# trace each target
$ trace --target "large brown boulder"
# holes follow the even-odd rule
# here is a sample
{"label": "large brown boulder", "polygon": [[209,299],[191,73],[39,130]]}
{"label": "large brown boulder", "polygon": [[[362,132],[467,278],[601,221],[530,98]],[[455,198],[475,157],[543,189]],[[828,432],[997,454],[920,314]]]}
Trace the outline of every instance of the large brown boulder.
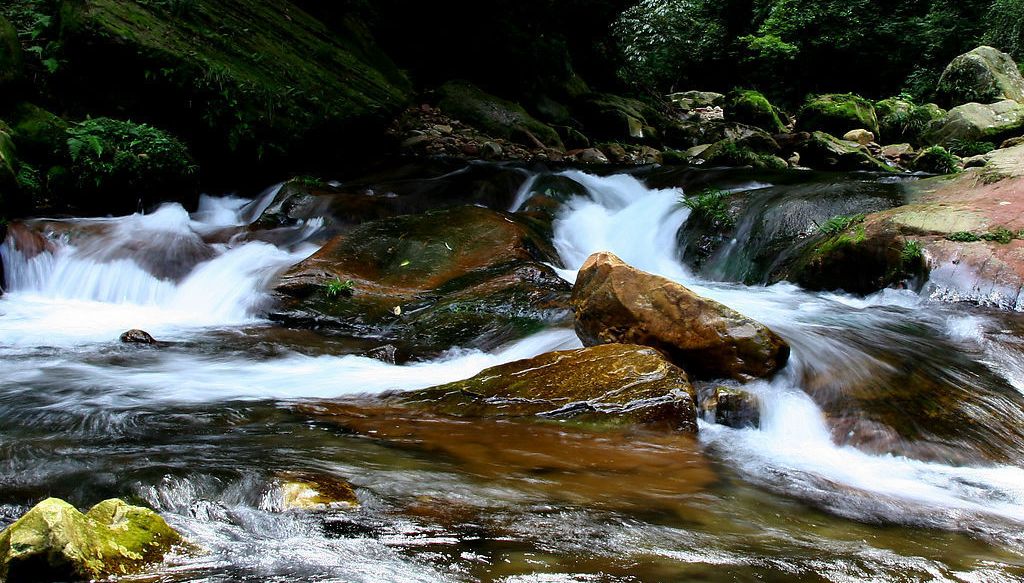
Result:
{"label": "large brown boulder", "polygon": [[683,286],[667,279],[632,268],[611,253],[601,252],[590,257],[581,269],[572,294],[576,331],[584,344],[590,346],[615,342],[644,345],[659,349],[673,361],[695,376],[706,378],[733,378],[741,380],[767,376],[780,369],[788,359],[789,347],[781,338],[763,325],[717,302],[699,296]]}
{"label": "large brown boulder", "polygon": [[416,215],[407,215],[366,223],[329,241],[319,252],[290,269],[281,279],[275,290],[280,302],[271,317],[293,325],[318,328],[356,337],[376,338],[398,343],[417,355],[429,355],[456,346],[488,349],[567,319],[569,287],[546,263],[558,260],[556,254],[529,218],[478,207],[467,206]]}
{"label": "large brown boulder", "polygon": [[394,398],[402,404],[462,417],[540,417],[554,419],[590,420],[665,425],[674,430],[696,433],[695,392],[685,372],[667,360],[657,351],[640,345],[607,344],[581,349],[547,353],[534,358],[510,363],[488,369],[469,379],[400,395]]}

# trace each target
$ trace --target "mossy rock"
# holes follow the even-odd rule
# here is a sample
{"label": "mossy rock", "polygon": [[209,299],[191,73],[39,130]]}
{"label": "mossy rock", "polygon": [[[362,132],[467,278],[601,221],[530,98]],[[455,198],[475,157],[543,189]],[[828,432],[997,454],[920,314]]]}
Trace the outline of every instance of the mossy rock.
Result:
{"label": "mossy rock", "polygon": [[886,137],[886,143],[909,143],[916,146],[922,144],[922,137],[932,122],[943,119],[947,112],[934,103],[919,105],[897,97],[893,97],[877,102],[875,107],[881,133]]}
{"label": "mossy rock", "polygon": [[148,509],[132,506],[119,499],[107,500],[98,504],[84,514],[63,500],[48,497],[0,533],[0,579],[9,583],[64,580],[85,581],[126,575],[139,571],[148,564],[159,561],[174,547],[187,544],[159,515]]}
{"label": "mossy rock", "polygon": [[113,0],[67,0],[61,4],[60,25],[64,63],[60,75],[79,106],[91,111],[146,120],[190,138],[203,157],[217,157],[222,166],[233,160],[247,163],[260,160],[262,168],[279,159],[303,160],[329,158],[343,151],[359,152],[410,99],[411,88],[407,79],[374,44],[366,28],[353,18],[338,18],[339,29],[330,29],[288,0],[190,0],[186,2],[148,2]]}
{"label": "mossy rock", "polygon": [[824,132],[813,132],[809,139],[798,146],[798,151],[801,157],[801,163],[811,168],[827,170],[852,171],[859,170],[888,172],[896,172],[894,168],[877,158],[864,146],[855,142],[846,141]]}
{"label": "mossy rock", "polygon": [[939,80],[936,92],[940,101],[949,106],[955,106],[973,102],[985,104],[1008,99],[1024,103],[1024,79],[1017,65],[1009,55],[989,46],[982,46],[955,58],[947,67]]}
{"label": "mossy rock", "polygon": [[[557,262],[557,255],[531,218],[468,206],[416,215],[408,215],[366,223],[329,242],[320,251],[285,273],[276,289],[280,302],[271,317],[299,326],[312,326],[346,335],[377,338],[405,344],[414,355],[431,355],[455,346],[491,348],[567,319],[569,286],[544,262]],[[351,282],[351,293],[331,294],[330,281]]]}
{"label": "mossy rock", "polygon": [[544,419],[609,424],[636,423],[661,425],[676,431],[696,432],[695,392],[685,372],[667,360],[655,349],[627,344],[606,344],[582,349],[547,353],[531,359],[514,362],[488,369],[466,380],[398,395],[392,398],[397,403],[455,416],[470,417],[534,417]]}
{"label": "mossy rock", "polygon": [[1024,104],[1011,100],[1004,100],[999,102],[989,104],[969,103],[952,108],[944,118],[933,121],[928,127],[922,138],[925,143],[949,147],[956,143],[981,142],[985,141],[999,143],[1005,139],[1017,136],[1024,132]]}
{"label": "mossy rock", "polygon": [[735,89],[728,95],[725,107],[725,114],[727,119],[751,125],[765,130],[770,133],[776,134],[786,131],[786,127],[777,109],[759,91],[751,90]]}
{"label": "mossy rock", "polygon": [[653,107],[637,99],[604,93],[590,93],[578,99],[573,110],[574,115],[583,124],[585,134],[604,140],[630,142],[650,142],[659,140],[668,124],[663,115]]}
{"label": "mossy rock", "polygon": [[13,109],[8,117],[11,124],[13,135],[17,142],[19,149],[24,156],[35,161],[63,161],[66,157],[68,123],[54,114],[32,103],[22,102]]}
{"label": "mossy rock", "polygon": [[841,136],[854,129],[867,129],[880,139],[888,139],[880,131],[876,112],[873,104],[864,98],[850,94],[829,94],[811,97],[799,111],[797,125],[801,131],[821,131]]}
{"label": "mossy rock", "polygon": [[[22,81],[24,73],[24,61],[21,46],[15,28],[4,16],[0,14],[0,91],[6,92],[10,91]],[[0,101],[4,100],[9,96],[0,94]]]}
{"label": "mossy rock", "polygon": [[11,196],[17,188],[17,176],[19,168],[14,141],[7,132],[0,128],[0,210],[3,210],[5,204],[10,204],[11,200]]}
{"label": "mossy rock", "polygon": [[534,118],[519,105],[487,93],[467,81],[450,81],[437,89],[438,103],[441,110],[491,136],[512,140],[531,147],[539,145],[562,149],[562,142],[555,130]]}

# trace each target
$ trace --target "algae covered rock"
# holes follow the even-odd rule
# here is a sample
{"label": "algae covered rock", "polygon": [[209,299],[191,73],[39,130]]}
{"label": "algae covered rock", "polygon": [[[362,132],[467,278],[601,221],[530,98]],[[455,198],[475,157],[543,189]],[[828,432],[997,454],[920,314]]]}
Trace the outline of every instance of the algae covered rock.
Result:
{"label": "algae covered rock", "polygon": [[785,364],[789,355],[789,346],[767,327],[715,301],[701,297],[681,285],[659,276],[643,272],[627,265],[613,254],[602,252],[591,256],[581,268],[572,295],[576,331],[584,344],[590,346],[608,343],[628,343],[656,347],[694,376],[705,378],[732,378],[743,380],[771,375]]}
{"label": "algae covered rock", "polygon": [[861,97],[850,94],[829,94],[811,97],[799,111],[797,126],[802,131],[819,131],[841,136],[854,129],[865,129],[882,138],[887,138],[880,134],[878,119],[873,103]]}
{"label": "algae covered rock", "polygon": [[138,572],[147,564],[160,561],[173,547],[185,544],[181,536],[158,515],[149,509],[129,505],[122,500],[114,499],[103,501],[84,514],[63,500],[50,498],[38,504],[0,534],[0,579],[8,583],[67,580],[92,580]]}
{"label": "algae covered rock", "polygon": [[444,112],[492,136],[516,141],[528,146],[536,146],[562,148],[562,142],[555,130],[534,118],[519,105],[489,94],[469,82],[463,81],[451,81],[437,89],[439,107]]}
{"label": "algae covered rock", "polygon": [[574,116],[582,123],[586,134],[605,140],[624,141],[628,140],[643,141],[658,138],[663,132],[659,130],[666,124],[663,116],[651,106],[637,99],[603,93],[591,93],[580,97],[573,111]]}
{"label": "algae covered rock", "polygon": [[[20,82],[24,73],[24,63],[21,46],[15,28],[4,16],[0,14],[0,90],[6,91]],[[2,98],[7,96],[0,96]]]}
{"label": "algae covered rock", "polygon": [[881,133],[885,138],[886,143],[908,142],[915,145],[919,145],[923,134],[932,122],[943,119],[947,112],[934,103],[917,105],[910,101],[897,97],[882,100],[876,103],[875,107]]}
{"label": "algae covered rock", "polygon": [[807,166],[818,169],[839,170],[851,171],[858,170],[893,172],[893,168],[874,156],[865,146],[855,142],[840,139],[828,133],[819,131],[811,134],[809,139],[798,145],[797,149],[801,157],[801,163]]}
{"label": "algae covered rock", "polygon": [[319,251],[284,274],[276,289],[280,302],[272,318],[296,325],[318,327],[340,333],[408,343],[413,351],[430,353],[456,346],[491,348],[567,318],[569,287],[545,262],[557,261],[557,256],[530,218],[468,206],[368,222],[332,240]]}
{"label": "algae covered rock", "polygon": [[693,389],[685,372],[664,358],[658,351],[648,347],[619,344],[605,344],[587,348],[549,353],[533,358],[494,367],[466,380],[399,395],[393,398],[404,405],[419,407],[446,414],[469,417],[539,417],[557,420],[567,419],[608,423],[636,423],[666,425],[676,431],[697,432]]}
{"label": "algae covered rock", "polygon": [[753,90],[734,90],[727,98],[725,107],[727,119],[751,125],[766,130],[771,133],[780,133],[785,131],[786,127],[776,108],[760,92]]}
{"label": "algae covered rock", "polygon": [[944,118],[931,122],[923,136],[924,141],[930,144],[949,146],[958,142],[963,143],[987,141],[998,143],[1004,139],[1017,136],[1024,130],[1024,104],[1011,100],[1005,100],[990,104],[969,103],[952,108]]}
{"label": "algae covered rock", "polygon": [[1019,102],[1024,102],[1024,79],[1017,65],[1009,55],[989,46],[982,46],[955,58],[947,67],[939,80],[936,92],[940,99],[947,105],[954,106],[969,103],[991,103],[1008,99]]}
{"label": "algae covered rock", "polygon": [[952,174],[960,170],[960,161],[946,149],[941,146],[932,146],[922,151],[916,156],[912,162],[912,168],[917,171],[941,175]]}
{"label": "algae covered rock", "polygon": [[24,101],[15,107],[8,118],[15,138],[21,151],[27,156],[39,161],[55,161],[64,157],[67,146],[68,134],[67,136],[68,124],[64,120],[52,113],[36,105]]}

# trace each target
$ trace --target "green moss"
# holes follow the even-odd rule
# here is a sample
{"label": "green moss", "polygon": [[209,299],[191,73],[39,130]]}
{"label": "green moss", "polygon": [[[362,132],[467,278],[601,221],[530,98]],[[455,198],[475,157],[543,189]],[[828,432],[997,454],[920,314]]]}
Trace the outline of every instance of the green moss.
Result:
{"label": "green moss", "polygon": [[[187,2],[100,0],[65,1],[61,15],[62,36],[68,53],[74,55],[74,66],[67,77],[78,80],[82,94],[100,102],[111,93],[148,116],[163,115],[167,125],[186,122],[208,128],[207,135],[218,137],[224,150],[263,157],[273,154],[286,155],[306,145],[313,132],[357,127],[374,119],[381,123],[409,100],[409,82],[374,46],[362,24],[343,19],[343,30],[331,30],[286,0],[191,0]],[[162,98],[169,109],[153,108],[152,100]],[[110,59],[120,59],[116,71],[110,71]]]}
{"label": "green moss", "polygon": [[760,92],[753,90],[734,89],[727,98],[725,111],[728,119],[755,126],[766,130],[771,133],[783,133],[786,129],[785,125],[781,119],[778,110]]}
{"label": "green moss", "polygon": [[1001,244],[1008,244],[1016,238],[1016,234],[1012,231],[1004,227],[997,227],[980,236],[982,240],[994,242]]}
{"label": "green moss", "polygon": [[873,104],[864,98],[850,94],[831,94],[815,96],[809,99],[801,109],[798,115],[798,128],[807,131],[823,131],[836,136],[842,136],[853,129],[865,129],[874,133],[876,137],[881,137],[877,115]]}
{"label": "green moss", "polygon": [[519,105],[489,94],[468,82],[462,81],[451,81],[438,88],[439,106],[444,112],[457,118],[492,136],[513,140],[529,146],[535,146],[538,141],[545,146],[562,148],[562,142],[555,130],[532,117]]}
{"label": "green moss", "polygon": [[714,228],[722,230],[735,226],[735,219],[730,211],[729,200],[731,193],[716,189],[707,189],[693,196],[685,197],[681,201],[686,207],[690,208],[695,218],[707,222]]}
{"label": "green moss", "polygon": [[20,150],[28,157],[43,161],[63,156],[66,145],[68,124],[56,115],[30,103],[24,102],[17,105],[13,110],[10,116],[13,134]]}
{"label": "green moss", "polygon": [[12,24],[2,15],[0,15],[0,89],[7,91],[21,80],[24,72],[24,64],[21,47],[16,30]]}

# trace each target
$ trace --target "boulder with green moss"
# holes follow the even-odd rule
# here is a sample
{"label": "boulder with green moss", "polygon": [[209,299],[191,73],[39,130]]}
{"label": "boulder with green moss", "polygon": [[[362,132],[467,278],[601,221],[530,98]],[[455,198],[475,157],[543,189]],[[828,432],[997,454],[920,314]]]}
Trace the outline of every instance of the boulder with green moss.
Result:
{"label": "boulder with green moss", "polygon": [[799,111],[797,125],[801,131],[820,131],[841,136],[854,129],[865,129],[872,132],[877,137],[887,139],[885,135],[880,135],[878,119],[873,103],[861,97],[850,94],[826,94],[810,98]]}
{"label": "boulder with green moss", "polygon": [[1024,104],[1011,100],[1005,100],[990,104],[969,103],[955,107],[943,118],[930,123],[922,138],[925,143],[941,145],[948,147],[957,143],[978,142],[988,142],[999,143],[1005,139],[1017,136],[1024,132]]}
{"label": "boulder with green moss", "polygon": [[[24,73],[24,64],[21,46],[15,28],[4,16],[0,14],[0,91],[8,91],[22,80]],[[0,95],[0,100],[7,97]]]}
{"label": "boulder with green moss", "polygon": [[576,119],[581,122],[586,134],[603,140],[616,141],[648,141],[661,139],[666,122],[664,117],[657,109],[638,99],[603,93],[591,93],[579,98],[572,111]]}
{"label": "boulder with green moss", "polygon": [[756,150],[745,142],[726,139],[715,143],[701,152],[700,156],[707,166],[720,166],[739,167],[748,166],[759,169],[780,170],[786,169],[788,166],[785,160],[773,154]]}
{"label": "boulder with green moss", "polygon": [[623,344],[606,344],[582,349],[547,353],[531,359],[514,362],[488,369],[469,379],[427,389],[396,395],[393,399],[401,404],[457,416],[472,417],[538,417],[553,420],[570,420],[581,422],[657,424],[677,431],[696,432],[695,392],[686,373],[653,348]]}
{"label": "boulder with green moss", "polygon": [[286,272],[275,289],[279,302],[271,317],[278,321],[356,336],[387,340],[417,355],[435,354],[454,346],[492,348],[569,318],[568,301],[569,287],[546,263],[559,261],[535,219],[471,206],[465,206],[417,215],[408,215],[365,223],[327,243],[320,251]]}
{"label": "boulder with green moss", "polygon": [[816,169],[848,171],[862,170],[873,171],[892,172],[896,170],[873,155],[865,146],[855,142],[843,140],[824,132],[813,132],[809,139],[798,145],[798,151],[801,157],[801,164]]}
{"label": "boulder with green moss", "polygon": [[491,136],[512,140],[531,147],[545,147],[562,148],[562,141],[555,130],[534,118],[519,105],[487,93],[469,82],[463,81],[450,81],[437,89],[438,105],[443,112],[462,121]]}
{"label": "boulder with green moss", "polygon": [[947,112],[935,104],[917,105],[908,100],[895,97],[879,101],[875,105],[880,131],[886,139],[886,143],[907,143],[918,145],[922,144],[922,136],[932,122],[943,119]]}
{"label": "boulder with green moss", "polygon": [[36,105],[23,101],[13,108],[8,117],[14,137],[23,156],[37,162],[53,161],[64,158],[68,137],[67,133],[68,125],[64,120],[52,113]]}
{"label": "boulder with green moss", "polygon": [[785,131],[786,127],[778,110],[759,91],[738,89],[731,92],[726,99],[725,112],[726,118],[732,120],[761,128],[771,133],[780,133]]}
{"label": "boulder with green moss", "polygon": [[15,143],[8,132],[9,128],[0,121],[0,203],[6,198],[4,195],[8,195],[12,193],[16,187],[16,177],[18,173],[18,164],[16,154]]}
{"label": "boulder with green moss", "polygon": [[936,92],[940,100],[949,107],[970,103],[991,103],[1008,99],[1019,102],[1024,102],[1024,79],[1017,65],[1009,55],[989,46],[981,46],[954,59],[947,67],[940,78]]}
{"label": "boulder with green moss", "polygon": [[266,169],[275,160],[323,159],[362,150],[410,99],[410,82],[376,46],[364,25],[354,18],[338,18],[337,29],[330,29],[288,0],[190,0],[186,2],[99,0],[70,0],[62,3],[59,21],[63,46],[61,76],[77,106],[108,115],[144,119],[191,138],[201,157],[217,157],[223,167],[231,160],[247,163],[259,160]]}
{"label": "boulder with green moss", "polygon": [[160,561],[173,547],[185,544],[181,536],[158,515],[149,509],[132,506],[118,499],[107,500],[98,504],[84,514],[63,500],[50,498],[39,503],[0,534],[0,579],[9,583],[44,581],[86,581],[121,576],[138,572],[148,564]]}

